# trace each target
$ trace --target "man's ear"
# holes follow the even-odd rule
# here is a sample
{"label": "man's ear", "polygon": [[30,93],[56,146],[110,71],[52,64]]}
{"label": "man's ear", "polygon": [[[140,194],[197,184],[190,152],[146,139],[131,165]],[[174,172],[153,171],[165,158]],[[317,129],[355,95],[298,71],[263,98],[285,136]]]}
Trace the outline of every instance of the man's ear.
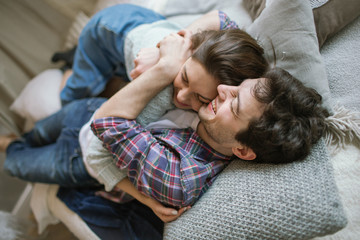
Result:
{"label": "man's ear", "polygon": [[240,158],[240,159],[247,160],[254,160],[256,157],[256,155],[254,151],[250,148],[246,146],[240,146],[238,147],[233,147],[232,150],[233,154]]}

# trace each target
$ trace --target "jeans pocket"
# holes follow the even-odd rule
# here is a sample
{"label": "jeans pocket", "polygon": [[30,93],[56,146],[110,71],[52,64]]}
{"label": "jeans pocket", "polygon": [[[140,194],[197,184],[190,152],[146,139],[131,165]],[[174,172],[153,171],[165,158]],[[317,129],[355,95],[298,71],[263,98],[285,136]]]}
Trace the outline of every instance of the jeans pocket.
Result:
{"label": "jeans pocket", "polygon": [[77,148],[71,156],[69,156],[69,176],[72,180],[74,184],[78,186],[85,185],[86,185],[93,180],[88,173],[86,169],[82,158],[81,149]]}
{"label": "jeans pocket", "polygon": [[69,170],[68,174],[74,184],[77,184],[80,177],[79,174],[81,173],[78,170],[78,164],[79,158],[78,151],[77,148],[73,154],[69,156],[69,164],[68,168]]}

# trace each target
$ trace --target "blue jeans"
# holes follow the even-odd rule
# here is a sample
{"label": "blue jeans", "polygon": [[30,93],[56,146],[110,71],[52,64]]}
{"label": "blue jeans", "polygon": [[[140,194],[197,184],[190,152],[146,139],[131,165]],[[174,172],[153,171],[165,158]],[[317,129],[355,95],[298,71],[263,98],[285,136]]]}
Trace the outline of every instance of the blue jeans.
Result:
{"label": "blue jeans", "polygon": [[135,200],[125,203],[119,204],[95,195],[96,189],[92,188],[60,188],[57,195],[69,208],[80,216],[92,230],[95,233],[102,239],[111,240],[161,240],[163,231],[163,223],[149,208]]}
{"label": "blue jeans", "polygon": [[19,178],[32,182],[53,183],[67,187],[97,185],[97,181],[88,174],[83,163],[82,155],[78,137],[81,128],[91,117],[106,99],[104,98],[93,98],[74,101],[64,107],[56,113],[42,120],[38,121],[30,132],[24,134],[21,139],[11,143],[7,149],[6,159],[4,165],[4,170],[10,174]]}
{"label": "blue jeans", "polygon": [[83,30],[80,36],[76,52],[74,57],[73,74],[68,80],[67,84],[61,93],[61,100],[63,105],[68,103],[75,99],[97,96],[104,90],[107,82],[114,74],[122,77],[126,80],[128,80],[126,72],[124,57],[124,50],[123,48],[126,35],[129,31],[142,24],[150,23],[165,19],[161,15],[150,10],[139,6],[128,4],[120,4],[105,9],[95,14]]}

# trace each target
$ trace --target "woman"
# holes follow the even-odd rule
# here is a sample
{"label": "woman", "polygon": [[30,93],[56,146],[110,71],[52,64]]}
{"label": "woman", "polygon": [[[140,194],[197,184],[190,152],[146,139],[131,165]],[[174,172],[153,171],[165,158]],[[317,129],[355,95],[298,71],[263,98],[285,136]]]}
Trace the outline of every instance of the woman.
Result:
{"label": "woman", "polygon": [[[61,93],[61,98],[63,105],[75,99],[96,96],[103,91],[110,78],[115,75],[120,77],[127,81],[137,76],[146,69],[141,64],[133,69],[133,61],[140,50],[146,47],[153,47],[166,36],[180,31],[181,35],[191,38],[191,33],[206,30],[238,29],[237,25],[228,18],[226,14],[220,11],[212,11],[193,23],[184,31],[177,25],[166,20],[158,14],[148,9],[133,5],[121,4],[103,10],[96,14],[85,27],[80,36],[74,59],[73,72]],[[186,93],[179,91],[185,87],[181,77],[184,73],[180,72],[174,82],[174,92],[173,101],[176,106],[188,109],[198,110],[199,105],[203,102],[207,103],[216,96],[216,86],[221,83],[234,85],[238,85],[242,79],[255,78],[261,75],[267,67],[267,63],[263,57],[263,50],[251,36],[239,30],[237,34],[217,36],[213,36],[211,41],[208,41],[211,34],[194,36],[192,48],[193,52],[202,43],[209,45],[218,44],[222,46],[224,51],[223,55],[216,55],[219,59],[208,58],[208,62],[204,61],[205,56],[211,52],[197,51],[196,57],[207,71],[212,74],[218,83],[213,83],[202,78],[202,84],[208,87],[191,88],[192,79],[188,79],[190,87]],[[217,64],[224,64],[223,72],[212,72],[211,69]],[[231,69],[227,73],[224,69]],[[239,46],[234,45],[235,41]]]}

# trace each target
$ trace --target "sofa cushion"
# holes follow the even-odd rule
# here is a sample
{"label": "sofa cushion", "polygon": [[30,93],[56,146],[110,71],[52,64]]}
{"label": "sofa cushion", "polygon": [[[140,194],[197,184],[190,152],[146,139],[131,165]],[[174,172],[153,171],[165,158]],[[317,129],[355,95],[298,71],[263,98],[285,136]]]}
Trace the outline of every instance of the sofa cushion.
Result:
{"label": "sofa cushion", "polygon": [[328,108],[331,113],[331,97],[324,63],[321,55],[320,55],[313,18],[312,10],[308,1],[301,2],[297,1],[276,1],[272,0],[267,2],[267,6],[260,15],[246,30],[251,35],[256,39],[264,49],[266,57],[271,65],[275,65],[286,70],[301,81],[307,86],[316,89],[322,95],[324,106]]}

